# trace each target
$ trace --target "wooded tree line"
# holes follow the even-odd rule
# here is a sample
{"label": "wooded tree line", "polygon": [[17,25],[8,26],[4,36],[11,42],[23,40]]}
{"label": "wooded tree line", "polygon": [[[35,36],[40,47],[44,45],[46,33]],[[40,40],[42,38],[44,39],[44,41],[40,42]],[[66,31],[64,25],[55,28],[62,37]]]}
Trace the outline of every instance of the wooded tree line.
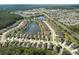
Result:
{"label": "wooded tree line", "polygon": [[5,28],[8,26],[12,25],[13,24],[17,21],[22,19],[24,18],[19,15],[11,14],[10,15],[10,11],[0,11],[0,29]]}
{"label": "wooded tree line", "polygon": [[0,50],[0,55],[51,55],[53,53],[49,50],[37,48],[32,48],[20,47],[1,47]]}

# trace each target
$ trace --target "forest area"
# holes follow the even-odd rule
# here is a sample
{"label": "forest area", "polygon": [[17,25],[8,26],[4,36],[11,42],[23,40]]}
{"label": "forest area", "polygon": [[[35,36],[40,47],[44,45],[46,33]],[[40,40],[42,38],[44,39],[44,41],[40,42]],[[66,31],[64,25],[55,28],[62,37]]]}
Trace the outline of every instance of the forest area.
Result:
{"label": "forest area", "polygon": [[0,29],[6,28],[7,27],[13,24],[17,21],[22,19],[24,18],[19,15],[11,14],[10,11],[4,11],[0,10]]}

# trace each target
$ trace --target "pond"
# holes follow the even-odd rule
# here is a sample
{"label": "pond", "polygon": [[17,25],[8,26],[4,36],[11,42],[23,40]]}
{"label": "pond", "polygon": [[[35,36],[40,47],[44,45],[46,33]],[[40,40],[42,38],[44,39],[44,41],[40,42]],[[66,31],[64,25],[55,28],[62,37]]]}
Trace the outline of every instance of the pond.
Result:
{"label": "pond", "polygon": [[37,22],[32,21],[30,22],[29,22],[25,30],[25,33],[28,34],[35,34],[41,31],[39,26]]}
{"label": "pond", "polygon": [[38,16],[38,19],[41,20],[45,20],[45,16]]}

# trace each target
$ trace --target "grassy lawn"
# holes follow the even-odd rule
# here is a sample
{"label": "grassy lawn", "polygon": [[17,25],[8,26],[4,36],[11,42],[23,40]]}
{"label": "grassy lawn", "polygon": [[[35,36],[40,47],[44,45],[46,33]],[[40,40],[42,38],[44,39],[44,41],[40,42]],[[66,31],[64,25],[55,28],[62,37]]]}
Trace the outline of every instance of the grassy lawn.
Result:
{"label": "grassy lawn", "polygon": [[79,24],[75,25],[72,25],[68,26],[68,28],[75,32],[79,34]]}
{"label": "grassy lawn", "polygon": [[72,55],[68,50],[64,49],[63,54],[64,55]]}
{"label": "grassy lawn", "polygon": [[64,35],[65,33],[65,38],[71,42],[73,42],[77,44],[79,44],[79,41],[70,35],[69,33],[65,32]]}

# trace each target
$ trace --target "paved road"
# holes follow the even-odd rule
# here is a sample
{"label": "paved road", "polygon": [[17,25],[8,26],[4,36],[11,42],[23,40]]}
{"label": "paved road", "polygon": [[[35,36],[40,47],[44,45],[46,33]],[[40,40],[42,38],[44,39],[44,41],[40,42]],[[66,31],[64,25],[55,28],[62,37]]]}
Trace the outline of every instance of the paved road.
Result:
{"label": "paved road", "polygon": [[[70,48],[68,48],[68,47],[62,44],[61,44],[61,42],[56,42],[55,39],[56,38],[56,35],[55,32],[52,28],[46,21],[43,21],[49,28],[51,30],[52,39],[53,41],[51,41],[54,44],[62,46],[63,48],[66,48],[69,52],[71,52],[72,54],[75,54],[73,53],[74,50],[72,52]],[[3,35],[2,35],[2,41],[4,42],[6,40],[6,34],[11,32],[10,31],[12,31],[12,30],[16,29],[22,25],[23,22],[20,23],[19,26],[16,27],[9,30],[4,33],[3,33]],[[49,19],[54,20],[47,15],[47,14],[45,14]],[[61,24],[56,21],[55,22],[61,26]],[[30,40],[31,42],[36,42],[34,40]],[[19,39],[19,40],[22,40],[22,39]],[[40,41],[37,41],[39,43]],[[41,41],[43,41],[41,40]],[[63,26],[62,26],[63,27]],[[67,28],[66,28],[67,29]],[[10,39],[11,40],[11,39]],[[18,39],[17,39],[18,40]],[[48,41],[47,41],[48,42]]]}
{"label": "paved road", "polygon": [[[62,55],[64,50],[64,48],[62,47],[59,53],[59,55]],[[62,45],[65,46],[66,42],[65,40]]]}
{"label": "paved road", "polygon": [[38,40],[29,39],[25,39],[19,38],[20,39],[16,38],[12,37],[13,38],[7,38],[10,42],[15,41],[22,42],[26,43],[24,42],[29,42],[35,44],[33,43],[37,43],[37,48],[38,46],[42,41],[43,45],[42,43],[42,48],[43,48],[45,43],[49,44],[47,46],[48,48],[50,45],[51,42],[52,44],[52,40],[50,43],[50,41]]}
{"label": "paved road", "polygon": [[50,29],[51,33],[51,38],[52,36],[53,42],[56,38],[56,33],[55,32],[47,22],[48,21],[43,21],[48,27]]}
{"label": "paved road", "polygon": [[[68,50],[72,55],[76,55],[73,53],[76,51],[77,51],[77,49],[75,50],[71,50],[70,47],[69,49],[67,45],[66,47],[66,42],[65,40],[63,44],[62,44],[58,42],[55,41],[56,37],[56,36],[55,32],[49,24],[45,21],[43,21],[48,27],[51,31],[52,39],[53,39],[52,43],[58,45],[62,46],[62,48],[59,53],[60,54],[62,54],[64,50],[64,48]],[[73,51],[74,51],[74,52],[73,52]]]}
{"label": "paved road", "polygon": [[[73,55],[75,55],[75,53],[74,53],[75,51],[77,51],[77,49],[76,50],[72,50],[69,48],[69,46],[65,46],[65,44],[66,42],[63,43],[62,45],[61,42],[55,42],[55,39],[54,42],[53,42],[54,44],[58,44],[63,47],[62,50],[60,52],[61,55],[63,53],[63,48],[67,49]],[[44,13],[44,14],[48,19],[53,20],[57,24],[63,28],[69,31],[69,32],[71,32],[71,30],[65,27],[64,25],[61,24],[59,22],[55,21],[46,14]],[[52,37],[54,32],[53,29],[51,28],[52,27],[45,22],[51,31],[52,33]],[[75,33],[73,34],[74,35],[74,37],[78,38],[79,39],[79,37],[78,34],[75,34]],[[75,35],[77,35],[76,37]],[[73,52],[74,51],[74,52]]]}
{"label": "paved road", "polygon": [[72,36],[78,39],[79,39],[79,34],[78,34],[73,31],[69,29],[64,25],[63,25],[57,21],[48,16],[47,14],[43,13],[47,18],[53,21],[60,26],[65,30],[66,30],[70,33],[71,33]]}
{"label": "paved road", "polygon": [[19,26],[19,23],[23,20],[20,20],[18,21],[12,25],[8,27],[4,28],[0,30],[0,34],[5,32],[10,29],[16,27],[18,24]]}
{"label": "paved road", "polygon": [[24,20],[19,24],[19,25],[13,28],[8,30],[2,34],[1,39],[1,43],[6,41],[6,35],[12,31],[18,28],[23,24]]}

